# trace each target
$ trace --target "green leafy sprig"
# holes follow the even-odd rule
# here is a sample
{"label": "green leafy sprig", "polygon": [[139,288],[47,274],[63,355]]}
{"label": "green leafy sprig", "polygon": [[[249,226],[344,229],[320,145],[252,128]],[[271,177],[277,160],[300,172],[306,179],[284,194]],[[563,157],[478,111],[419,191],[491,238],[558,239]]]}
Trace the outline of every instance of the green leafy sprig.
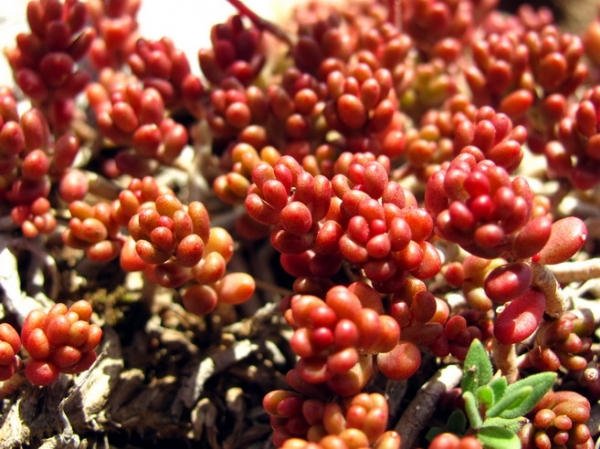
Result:
{"label": "green leafy sprig", "polygon": [[[454,415],[463,413],[459,410],[453,414],[447,425],[448,431],[459,434],[465,434],[467,420],[476,437],[486,449],[520,449],[521,445],[517,433],[528,420],[523,416],[534,408],[539,401],[552,387],[556,379],[556,373],[545,372],[532,375],[509,385],[505,376],[493,379],[493,368],[488,354],[482,343],[478,340],[473,340],[465,359],[463,377],[461,383],[462,395],[465,405],[466,420]],[[434,437],[440,429],[433,429],[427,437]]]}

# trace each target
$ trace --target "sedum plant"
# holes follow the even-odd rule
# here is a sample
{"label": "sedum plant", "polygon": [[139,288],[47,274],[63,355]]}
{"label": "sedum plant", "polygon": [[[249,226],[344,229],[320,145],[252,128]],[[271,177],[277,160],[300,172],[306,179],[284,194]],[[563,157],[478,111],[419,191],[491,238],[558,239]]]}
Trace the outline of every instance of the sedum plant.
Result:
{"label": "sedum plant", "polygon": [[211,40],[192,62],[169,36],[154,40],[141,35],[137,20],[141,0],[29,0],[25,13],[28,27],[4,53],[13,73],[13,82],[0,88],[0,245],[2,305],[0,309],[0,434],[8,447],[173,447],[323,449],[593,448],[600,396],[598,211],[600,19],[594,19],[582,36],[562,30],[549,9],[524,5],[514,13],[499,12],[496,0],[346,0],[341,6],[324,0],[309,0],[295,7],[281,24],[267,21],[241,0],[227,0],[236,13],[203,31]]}

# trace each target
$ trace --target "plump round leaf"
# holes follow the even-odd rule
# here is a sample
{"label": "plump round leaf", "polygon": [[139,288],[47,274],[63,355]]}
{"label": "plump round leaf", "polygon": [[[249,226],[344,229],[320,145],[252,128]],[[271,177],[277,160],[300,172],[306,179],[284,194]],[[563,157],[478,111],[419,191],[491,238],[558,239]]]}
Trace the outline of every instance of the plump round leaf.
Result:
{"label": "plump round leaf", "polygon": [[585,224],[581,219],[571,216],[559,220],[553,223],[550,236],[546,244],[535,258],[535,261],[541,264],[557,264],[565,261],[569,259],[581,249],[587,238],[587,228]]}
{"label": "plump round leaf", "polygon": [[417,346],[410,342],[404,341],[400,341],[390,352],[377,354],[377,365],[380,371],[388,378],[392,380],[402,380],[410,378],[418,369],[421,363],[421,352]]}
{"label": "plump round leaf", "polygon": [[528,264],[521,262],[516,262],[503,265],[495,268],[487,275],[484,285],[486,295],[494,301],[504,303],[524,293],[527,288],[531,285],[532,277],[532,270]]}
{"label": "plump round leaf", "polygon": [[544,216],[542,217],[537,217],[526,224],[519,232],[513,243],[512,251],[515,258],[522,259],[528,258],[533,256],[544,247],[547,243],[551,233],[551,220]]}
{"label": "plump round leaf", "polygon": [[494,327],[494,335],[499,342],[505,344],[511,344],[520,342],[532,335],[539,325],[542,319],[545,307],[545,295],[540,291],[529,289],[522,295],[511,301],[497,317]]}

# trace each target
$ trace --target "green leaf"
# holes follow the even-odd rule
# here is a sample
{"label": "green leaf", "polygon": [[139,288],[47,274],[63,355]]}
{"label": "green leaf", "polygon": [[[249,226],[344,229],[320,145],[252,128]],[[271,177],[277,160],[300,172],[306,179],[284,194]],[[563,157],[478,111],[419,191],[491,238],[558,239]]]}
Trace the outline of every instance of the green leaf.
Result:
{"label": "green leaf", "polygon": [[454,410],[449,417],[446,424],[447,431],[457,435],[462,436],[466,429],[467,424],[467,420],[466,416],[462,410]]}
{"label": "green leaf", "polygon": [[479,404],[483,404],[487,409],[493,406],[495,402],[495,397],[493,389],[488,385],[483,385],[477,389],[476,393],[476,397]]}
{"label": "green leaf", "polygon": [[522,408],[521,406],[533,392],[533,388],[527,384],[515,389],[507,388],[506,392],[502,399],[499,401],[492,407],[486,411],[486,416],[487,418],[499,416],[505,418],[514,418],[522,415],[527,412],[522,412]]}
{"label": "green leaf", "polygon": [[493,368],[486,350],[481,341],[474,339],[471,344],[464,362],[463,375],[461,386],[463,392],[468,391],[474,393],[480,386],[488,384],[491,380],[493,375]]}
{"label": "green leaf", "polygon": [[515,433],[507,429],[499,427],[490,427],[492,426],[479,429],[476,435],[477,439],[481,442],[485,449],[521,449],[521,444],[519,438]]}
{"label": "green leaf", "polygon": [[504,376],[496,379],[489,383],[489,387],[494,391],[494,403],[498,402],[503,396],[506,390],[507,386],[507,380]]}
{"label": "green leaf", "polygon": [[426,434],[425,436],[426,440],[430,442],[438,435],[442,433],[443,433],[443,429],[440,427],[432,427]]}
{"label": "green leaf", "polygon": [[[494,406],[487,411],[486,417],[490,417],[499,416],[503,418],[516,418],[524,415],[534,408],[539,401],[553,386],[557,376],[554,372],[545,372],[531,375],[508,386],[501,401],[497,402]],[[515,393],[521,392],[524,387],[531,388],[530,393],[516,406],[508,406],[513,401],[508,399],[507,403],[500,404],[506,398],[516,398]]]}
{"label": "green leaf", "polygon": [[465,391],[462,396],[465,403],[465,411],[470,423],[471,428],[478,429],[482,424],[482,419],[480,415],[474,394],[470,391]]}
{"label": "green leaf", "polygon": [[498,417],[491,418],[486,418],[481,427],[499,427],[507,429],[516,433],[527,423],[527,418],[522,417],[516,418],[510,418],[510,419]]}

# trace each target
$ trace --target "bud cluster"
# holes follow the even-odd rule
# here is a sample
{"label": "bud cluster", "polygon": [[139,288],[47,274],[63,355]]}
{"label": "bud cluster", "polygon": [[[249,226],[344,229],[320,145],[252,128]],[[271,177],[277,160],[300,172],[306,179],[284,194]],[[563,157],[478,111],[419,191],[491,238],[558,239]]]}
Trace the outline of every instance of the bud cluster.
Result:
{"label": "bud cluster", "polygon": [[302,168],[313,175],[321,174],[330,179],[336,174],[335,166],[338,159],[344,152],[340,141],[333,143],[326,143],[318,146],[313,153],[306,156],[302,159]]}
{"label": "bud cluster", "polygon": [[509,117],[502,113],[497,113],[490,106],[484,106],[478,110],[475,118],[472,122],[464,120],[457,125],[454,139],[455,153],[472,153],[478,161],[486,159],[505,169],[509,173],[514,171],[519,165],[523,156],[522,146],[527,138],[527,132],[524,126],[513,126],[512,122]]}
{"label": "bud cluster", "polygon": [[[362,158],[348,165],[348,175],[338,174],[332,179],[332,188],[336,197],[333,206],[327,216],[327,223],[333,221],[341,224],[342,232],[337,240],[337,245],[344,258],[363,269],[367,277],[375,282],[374,286],[381,292],[392,292],[400,286],[408,273],[420,279],[431,278],[438,272],[441,264],[438,252],[428,239],[433,229],[433,222],[430,215],[424,208],[418,207],[414,195],[394,181],[389,181],[386,167],[377,161]],[[345,160],[342,154],[340,160]]]}
{"label": "bud cluster", "polygon": [[411,167],[424,182],[438,169],[442,163],[451,161],[456,155],[463,153],[472,154],[477,162],[488,159],[510,172],[514,171],[519,165],[523,156],[523,145],[528,137],[525,127],[519,125],[515,126],[507,115],[497,112],[489,106],[475,108],[464,95],[455,95],[446,102],[441,110],[432,109],[423,117],[420,128],[406,132],[406,156]]}
{"label": "bud cluster", "polygon": [[567,178],[575,188],[585,190],[593,187],[600,183],[598,172],[600,165],[600,129],[598,125],[598,118],[600,114],[600,88],[594,87],[586,91],[580,101],[572,107],[570,112],[560,120],[557,133],[557,141],[551,141],[547,143],[544,149],[549,168],[555,177]]}
{"label": "bud cluster", "polygon": [[[402,27],[413,40],[420,51],[427,55],[436,53],[436,46],[447,45],[448,39],[463,45],[469,40],[474,30],[474,2],[462,0],[455,1],[443,0],[419,0],[415,2],[402,1]],[[486,2],[480,2],[482,6]]]}
{"label": "bud cluster", "polygon": [[30,382],[36,385],[48,385],[54,382],[61,373],[76,374],[88,369],[96,359],[95,349],[102,339],[102,330],[98,325],[89,323],[92,313],[91,305],[86,300],[81,300],[68,307],[61,303],[54,305],[48,313],[38,310],[31,311],[24,322],[21,333],[21,340],[31,359],[26,363],[25,374]]}
{"label": "bud cluster", "polygon": [[77,67],[77,62],[86,55],[96,34],[92,27],[86,26],[88,12],[86,3],[75,1],[63,3],[59,0],[37,1],[27,3],[27,20],[32,33],[20,33],[17,37],[17,47],[7,51],[7,57],[13,71],[16,82],[25,94],[32,100],[34,105],[48,110],[51,123],[55,132],[61,135],[68,127],[75,111],[74,98],[90,82],[90,73]]}
{"label": "bud cluster", "polygon": [[[232,304],[238,304],[246,301],[254,294],[254,279],[246,273],[226,273],[226,266],[233,255],[233,239],[225,229],[217,227],[211,228],[209,215],[202,202],[194,201],[187,205],[182,204],[168,187],[159,185],[154,178],[148,176],[142,179],[134,178],[127,189],[122,190],[112,203],[99,202],[92,206],[82,201],[74,201],[69,208],[72,217],[67,228],[63,233],[63,242],[70,247],[84,250],[90,261],[105,262],[120,256],[120,267],[126,271],[143,271],[150,281],[168,288],[178,288],[190,282],[183,294],[183,303],[189,311],[202,315],[211,311],[216,305],[218,300]],[[123,234],[124,228],[128,231],[129,236]]]}
{"label": "bud cluster", "polygon": [[270,141],[280,147],[283,154],[291,155],[299,161],[312,152],[313,142],[322,142],[327,131],[322,115],[325,102],[327,98],[327,88],[326,84],[307,73],[302,72],[296,68],[288,68],[283,74],[281,85],[272,85],[267,88],[267,95],[271,114],[271,118],[268,129]]}
{"label": "bud cluster", "polygon": [[258,164],[253,171],[253,181],[245,203],[249,215],[261,224],[276,225],[271,234],[271,243],[282,254],[281,261],[285,270],[297,277],[308,276],[327,277],[337,273],[343,258],[364,271],[365,275],[374,282],[378,290],[388,292],[401,285],[408,273],[422,279],[433,277],[439,270],[441,262],[436,249],[427,240],[433,229],[432,218],[425,209],[417,207],[415,197],[395,182],[388,180],[389,160],[382,156],[379,163],[367,155],[344,153],[339,158],[334,168],[337,173],[330,182],[324,175],[311,176],[290,156],[284,156],[272,167],[265,163]]}
{"label": "bud cluster", "polygon": [[489,341],[493,336],[494,322],[488,313],[476,310],[463,310],[458,313],[447,320],[444,326],[444,335],[445,339],[440,339],[433,345],[430,348],[433,353],[437,355],[446,353],[445,340],[448,342],[448,352],[460,360],[464,360],[471,344],[476,339],[483,341]]}
{"label": "bud cluster", "polygon": [[271,242],[278,251],[285,254],[298,254],[310,249],[315,239],[319,221],[323,219],[329,208],[332,193],[330,181],[322,175],[313,176],[303,170],[299,163],[290,156],[282,156],[274,166],[262,162],[255,166],[252,173],[252,183],[245,201],[246,208],[250,216],[260,223],[268,225],[276,225],[271,234]]}
{"label": "bud cluster", "polygon": [[50,234],[56,227],[56,219],[52,211],[50,202],[45,197],[41,197],[34,200],[30,205],[18,205],[13,207],[11,211],[11,218],[14,223],[21,228],[23,235],[29,238],[33,238],[41,234]]}
{"label": "bud cluster", "polygon": [[581,61],[584,51],[583,45],[579,37],[568,33],[562,33],[553,25],[548,25],[538,32],[530,31],[524,35],[523,40],[529,51],[530,65],[535,82],[542,88],[545,95],[557,93],[567,96],[571,95],[584,80],[588,74],[587,66]]}
{"label": "bud cluster", "polygon": [[392,74],[395,86],[404,79],[404,63],[413,45],[412,39],[406,33],[401,33],[398,29],[392,22],[388,21],[386,16],[381,16],[372,5],[368,5],[368,11],[365,11],[374,22],[362,24],[359,29],[358,47],[355,52],[356,58],[359,62],[366,63],[374,71],[380,68],[387,68]]}
{"label": "bud cluster", "polygon": [[277,447],[289,449],[327,449],[353,447],[359,448],[400,449],[400,436],[392,431],[386,431],[388,416],[388,404],[384,396],[378,393],[362,393],[349,398],[342,403],[334,402],[325,402],[315,399],[306,399],[301,395],[292,391],[276,390],[266,395],[263,400],[263,406],[270,416],[273,429],[273,442]]}
{"label": "bud cluster", "polygon": [[400,83],[395,85],[400,99],[401,110],[411,117],[416,121],[420,120],[423,114],[430,110],[434,110],[458,92],[458,83],[448,63],[443,58],[436,58],[428,62],[421,62],[417,64],[405,64],[402,70],[396,69],[395,78],[402,74]]}
{"label": "bud cluster", "polygon": [[166,186],[158,184],[157,180],[149,175],[141,179],[135,178],[131,180],[127,188],[121,191],[118,197],[111,205],[111,214],[116,222],[121,226],[128,226],[130,219],[137,214],[141,206],[147,203],[155,202],[156,198],[161,195],[174,195],[174,192]]}
{"label": "bud cluster", "polygon": [[411,170],[419,179],[425,182],[433,172],[439,170],[441,164],[451,160],[455,155],[455,149],[454,140],[457,128],[464,121],[474,122],[478,110],[465,95],[457,94],[450,98],[439,108],[431,109],[424,114],[420,121],[420,126],[405,130],[405,136],[406,142],[405,155]]}
{"label": "bud cluster", "polygon": [[161,94],[154,88],[143,88],[137,79],[120,80],[108,71],[104,71],[102,83],[91,83],[87,89],[87,96],[96,116],[98,127],[102,134],[114,144],[130,147],[119,152],[116,157],[116,166],[119,171],[139,178],[154,171],[159,163],[168,165],[172,164],[188,141],[188,133],[184,126],[165,116],[165,106]]}
{"label": "bud cluster", "polygon": [[458,359],[463,360],[473,339],[484,341],[492,336],[492,325],[490,317],[486,315],[487,310],[481,311],[470,309],[461,311],[451,316],[448,303],[444,300],[433,295],[422,280],[410,278],[394,293],[389,306],[389,314],[397,321],[401,328],[403,341],[410,343],[439,357],[445,357],[451,354]]}
{"label": "bud cluster", "polygon": [[137,32],[138,25],[136,17],[141,5],[141,0],[88,0],[88,8],[91,21],[96,30],[97,34],[91,45],[89,55],[92,65],[98,70],[105,68],[118,69],[123,65],[128,55],[134,51],[135,43],[139,36]]}
{"label": "bud cluster", "polygon": [[391,73],[386,69],[379,69],[372,71],[370,67],[362,62],[358,64],[349,66],[347,74],[337,70],[330,72],[327,76],[328,96],[331,100],[326,103],[323,113],[330,128],[350,137],[359,132],[370,134],[377,134],[382,132],[392,123],[392,119],[397,108],[394,96],[390,96],[392,85]]}
{"label": "bud cluster", "polygon": [[292,50],[295,66],[301,71],[324,79],[321,69],[325,61],[337,60],[343,63],[348,61],[356,46],[356,37],[351,28],[337,11],[331,11],[327,16],[307,23],[301,23],[297,32],[298,39]]}
{"label": "bud cluster", "polygon": [[[194,201],[187,205],[182,204],[172,193],[159,194],[154,200],[140,204],[138,212],[129,219],[128,227],[131,237],[122,254],[122,266],[134,270],[143,270],[150,281],[168,288],[178,288],[189,282],[193,282],[184,292],[183,303],[193,313],[206,314],[214,308],[219,300],[232,304],[239,304],[249,299],[254,292],[254,280],[250,275],[243,273],[235,273],[225,274],[226,266],[233,254],[233,241],[230,235],[225,229],[217,227],[211,228],[209,215],[202,202]],[[134,198],[129,195],[131,204]]]}
{"label": "bud cluster", "polygon": [[143,204],[154,202],[159,195],[173,194],[172,190],[164,186],[160,186],[153,177],[146,177],[142,179],[133,178],[128,187],[120,192],[118,198],[111,203],[100,201],[93,205],[81,200],[76,200],[70,203],[69,210],[71,217],[68,228],[62,233],[62,240],[67,246],[85,251],[86,257],[97,262],[106,262],[120,256],[121,267],[127,271],[136,271],[145,268],[144,262],[137,257],[132,245],[132,241],[122,234],[122,228],[127,227],[131,218],[136,215]]}
{"label": "bud cluster", "polygon": [[530,420],[518,433],[523,449],[542,449],[561,446],[590,449],[594,447],[594,443],[590,430],[585,423],[590,419],[590,402],[578,393],[570,391],[563,391],[555,392],[550,390],[538,403],[530,413]]}
{"label": "bud cluster", "polygon": [[204,89],[199,78],[192,74],[187,58],[184,52],[176,48],[173,42],[168,38],[164,37],[158,41],[139,38],[136,42],[134,51],[128,55],[127,62],[132,71],[143,83],[145,88],[152,87],[160,93],[166,108],[176,112],[178,107],[183,106],[195,116],[200,117],[202,112],[200,101],[203,95]]}
{"label": "bud cluster", "polygon": [[529,65],[529,50],[522,40],[522,33],[507,31],[502,33],[494,33],[487,35],[485,39],[474,41],[471,45],[474,63],[465,70],[465,77],[473,93],[475,103],[481,105],[490,105],[506,113],[512,118],[522,117],[534,101],[531,75],[527,72]]}
{"label": "bud cluster", "polygon": [[[173,194],[164,194],[159,196],[152,202],[148,202],[141,205],[138,211],[129,221],[128,228],[132,238],[136,241],[136,251],[142,260],[147,264],[155,267],[160,266],[166,271],[160,275],[155,271],[154,276],[161,285],[172,287],[178,287],[190,279],[191,274],[188,269],[198,264],[204,255],[204,248],[208,241],[210,233],[210,225],[208,213],[201,202],[193,202],[188,206],[184,206]],[[169,276],[167,267],[172,267],[174,272]],[[171,261],[167,266],[167,261]]]}
{"label": "bud cluster", "polygon": [[425,198],[426,207],[436,221],[436,232],[445,239],[455,242],[472,254],[490,259],[508,254],[517,259],[523,259],[534,256],[545,246],[550,237],[552,222],[546,215],[548,210],[540,211],[536,206],[533,194],[526,180],[520,177],[511,179],[506,170],[488,159],[477,163],[474,155],[467,153],[462,153],[449,164],[447,169],[436,172],[428,180]]}
{"label": "bud cluster", "polygon": [[244,142],[241,142],[234,145],[227,156],[230,160],[230,170],[227,174],[219,175],[212,184],[216,195],[223,201],[230,204],[237,204],[245,201],[251,182],[251,178],[254,167],[263,162],[268,164],[274,166],[280,156],[279,152],[272,146],[263,146],[259,153],[254,146]]}
{"label": "bud cluster", "polygon": [[592,318],[575,312],[565,312],[557,319],[553,321],[545,321],[540,327],[536,335],[533,348],[529,350],[523,363],[523,367],[532,366],[539,371],[558,371],[561,366],[572,371],[580,371],[586,368],[593,355],[591,349],[592,341],[591,337],[594,326]]}
{"label": "bud cluster", "polygon": [[[370,151],[396,158],[403,152],[403,118],[398,111],[391,71],[380,66],[370,49],[361,50],[362,56],[351,62],[341,53],[345,47],[351,53],[359,48],[359,38],[355,34],[370,29],[364,24],[360,25],[351,20],[347,23],[339,14],[333,14],[317,23],[301,28],[299,41],[294,48],[303,48],[301,55],[314,70],[306,69],[299,63],[283,72],[281,79],[261,91],[253,85],[251,93],[239,80],[232,77],[222,79],[211,93],[207,119],[218,142],[235,144],[242,140],[252,144],[258,149],[266,144],[273,145],[284,155],[290,155],[304,164],[303,159],[312,157],[330,129],[338,130],[334,145],[352,152]],[[262,140],[260,145],[248,140],[255,131],[269,136],[269,142]],[[384,28],[385,20],[375,14],[368,22]],[[388,30],[382,39],[388,40],[399,33]],[[332,55],[321,54],[321,44],[333,51]],[[320,54],[311,58],[304,48],[309,48]],[[370,42],[373,51],[386,42]],[[395,46],[390,52],[397,53]]]}
{"label": "bud cluster", "polygon": [[245,87],[235,80],[230,79],[222,83],[221,87],[213,89],[210,95],[210,102],[207,112],[207,121],[216,139],[233,140],[251,125],[264,126],[269,114],[269,104],[265,93],[256,86]]}
{"label": "bud cluster", "polygon": [[99,262],[106,262],[119,256],[123,243],[123,238],[120,234],[120,226],[113,215],[110,204],[104,202],[100,202],[92,206],[80,199],[69,204],[69,211],[71,215],[68,228],[63,232],[62,237],[64,244],[72,248],[84,250],[88,259]]}
{"label": "bud cluster", "polygon": [[427,287],[423,281],[413,278],[409,278],[404,283],[394,294],[390,302],[389,313],[398,323],[402,331],[402,339],[410,342],[421,347],[444,347],[442,356],[448,355],[449,349],[447,342],[443,342],[443,331],[449,315],[449,308],[446,302],[427,291]]}
{"label": "bud cluster", "polygon": [[17,371],[21,363],[21,361],[18,354],[21,348],[21,339],[15,329],[9,323],[0,323],[0,381],[6,380],[12,377]]}
{"label": "bud cluster", "polygon": [[200,67],[205,77],[214,85],[218,85],[227,78],[231,77],[236,79],[245,86],[251,83],[259,74],[265,62],[265,54],[261,51],[262,45],[262,32],[253,25],[246,26],[240,15],[233,15],[224,23],[217,24],[212,27],[210,35],[212,45],[212,49],[201,49],[198,54]]}
{"label": "bud cluster", "polygon": [[400,334],[400,327],[392,317],[383,314],[383,306],[378,293],[366,284],[359,282],[346,287],[336,286],[328,290],[324,299],[308,294],[293,295],[289,301],[289,307],[284,314],[286,320],[295,330],[290,342],[291,348],[300,357],[296,365],[297,373],[303,381],[310,383],[326,383],[330,390],[344,396],[348,395],[349,382],[341,382],[341,377],[347,376],[350,370],[358,364],[360,355],[386,353],[390,352],[398,345]]}
{"label": "bud cluster", "polygon": [[532,5],[526,4],[522,4],[517,9],[516,14],[513,15],[501,13],[500,11],[492,11],[483,19],[482,28],[487,34],[503,34],[507,32],[513,32],[522,35],[529,31],[533,31],[538,32],[554,22],[554,17],[551,9],[545,6],[541,6],[535,9]]}
{"label": "bud cluster", "polygon": [[0,198],[7,200],[12,207],[10,214],[14,223],[21,227],[26,236],[34,237],[40,233],[46,234],[52,232],[57,224],[48,197],[54,180],[58,180],[58,190],[61,197],[68,202],[81,198],[87,193],[87,180],[74,181],[81,172],[69,168],[79,151],[79,141],[72,133],[66,133],[53,142],[50,136],[48,123],[40,110],[34,108],[19,116],[14,95],[10,89],[4,87],[0,93]]}

